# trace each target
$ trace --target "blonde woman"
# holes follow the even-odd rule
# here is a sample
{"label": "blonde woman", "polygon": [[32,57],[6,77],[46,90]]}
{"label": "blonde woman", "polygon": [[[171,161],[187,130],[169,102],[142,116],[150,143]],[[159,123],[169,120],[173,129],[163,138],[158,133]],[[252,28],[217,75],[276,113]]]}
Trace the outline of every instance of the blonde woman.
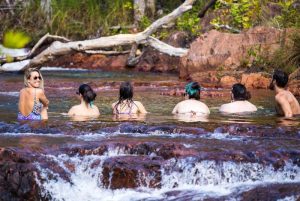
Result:
{"label": "blonde woman", "polygon": [[44,84],[41,72],[37,69],[27,69],[29,70],[25,71],[24,78],[24,83],[25,87],[20,91],[19,100],[19,111],[17,119],[20,120],[43,120],[48,119],[48,115],[47,112],[49,101],[46,97],[44,93]]}

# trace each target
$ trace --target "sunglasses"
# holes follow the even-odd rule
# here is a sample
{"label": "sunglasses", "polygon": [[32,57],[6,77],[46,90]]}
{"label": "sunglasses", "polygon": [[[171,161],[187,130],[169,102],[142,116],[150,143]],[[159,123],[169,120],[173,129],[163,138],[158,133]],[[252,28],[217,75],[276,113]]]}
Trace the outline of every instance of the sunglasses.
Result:
{"label": "sunglasses", "polygon": [[79,95],[81,93],[78,91],[76,91],[76,94]]}
{"label": "sunglasses", "polygon": [[41,80],[43,79],[39,76],[37,76],[33,77],[34,80],[38,80],[37,79]]}

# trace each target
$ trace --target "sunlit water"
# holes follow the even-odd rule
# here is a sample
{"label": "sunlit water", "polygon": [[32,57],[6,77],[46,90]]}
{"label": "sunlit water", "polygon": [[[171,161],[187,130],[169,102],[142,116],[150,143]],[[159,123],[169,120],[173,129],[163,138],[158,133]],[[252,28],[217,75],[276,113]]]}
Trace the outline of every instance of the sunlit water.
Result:
{"label": "sunlit water", "polygon": [[[224,90],[224,97],[203,97],[202,101],[206,103],[211,110],[211,115],[206,119],[201,118],[188,121],[174,117],[171,113],[173,107],[184,97],[160,95],[176,88],[182,88],[185,83],[172,74],[149,74],[131,72],[70,71],[44,71],[45,91],[50,101],[48,122],[16,122],[18,92],[23,86],[23,78],[22,74],[6,73],[0,74],[1,83],[0,98],[0,146],[23,148],[34,150],[38,148],[50,151],[40,153],[43,162],[51,162],[62,168],[68,176],[68,181],[62,177],[50,167],[45,167],[40,161],[34,162],[41,175],[37,179],[45,195],[50,195],[53,200],[190,200],[216,199],[223,200],[242,200],[241,193],[274,185],[293,185],[300,186],[300,139],[299,118],[285,120],[275,115],[273,93],[266,90],[252,91],[252,101],[259,109],[257,113],[241,115],[226,115],[218,113],[218,107],[222,104],[230,101],[228,91]],[[118,99],[118,89],[120,81],[133,81],[135,89],[134,99],[142,102],[149,113],[144,118],[127,120],[115,118],[112,114],[111,104]],[[71,106],[78,103],[75,94],[80,83],[90,83],[98,94],[95,103],[99,108],[101,113],[99,118],[78,122],[65,115]],[[114,171],[110,170],[109,175],[105,175],[104,167],[116,161],[135,172],[135,186],[130,188],[116,188]],[[78,146],[88,150],[105,147],[106,151],[100,154],[68,154],[64,149]],[[297,200],[300,196],[300,192],[294,193],[291,189],[289,194],[276,196],[276,200]],[[144,163],[159,167],[153,171],[146,171]],[[222,89],[203,89],[209,91]],[[69,169],[70,164],[75,169]]]}

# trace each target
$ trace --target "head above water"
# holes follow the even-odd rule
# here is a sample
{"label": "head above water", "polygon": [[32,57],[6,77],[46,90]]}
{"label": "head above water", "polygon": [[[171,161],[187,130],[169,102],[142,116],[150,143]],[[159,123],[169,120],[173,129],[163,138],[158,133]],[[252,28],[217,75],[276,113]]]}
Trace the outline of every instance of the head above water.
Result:
{"label": "head above water", "polygon": [[270,84],[269,88],[272,90],[274,89],[274,84],[273,82],[275,81],[277,86],[281,88],[287,87],[286,86],[288,82],[288,77],[287,73],[284,72],[280,70],[275,70],[273,74],[271,83]]}
{"label": "head above water", "polygon": [[233,100],[237,101],[241,101],[248,100],[252,97],[251,96],[250,92],[247,91],[245,86],[243,84],[237,83],[233,85],[232,88]]}
{"label": "head above water", "polygon": [[44,81],[41,73],[39,69],[34,68],[30,68],[26,70],[24,74],[24,83],[25,87],[31,87],[44,89]]}
{"label": "head above water", "polygon": [[199,82],[192,82],[188,83],[185,87],[185,91],[189,98],[189,99],[193,99],[200,100],[200,92],[201,88],[199,84],[197,83]]}
{"label": "head above water", "polygon": [[94,101],[97,95],[96,94],[90,86],[86,84],[82,84],[81,86],[80,84],[79,90],[78,88],[79,93],[82,97],[85,102],[89,104]]}
{"label": "head above water", "polygon": [[121,82],[119,93],[119,101],[126,100],[132,100],[133,96],[133,88],[130,82],[123,82],[122,84]]}

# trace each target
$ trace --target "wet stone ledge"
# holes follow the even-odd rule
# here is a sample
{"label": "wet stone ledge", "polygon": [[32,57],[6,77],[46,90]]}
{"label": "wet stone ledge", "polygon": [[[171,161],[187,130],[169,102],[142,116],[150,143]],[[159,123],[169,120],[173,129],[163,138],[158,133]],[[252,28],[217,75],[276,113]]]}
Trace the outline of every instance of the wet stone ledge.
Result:
{"label": "wet stone ledge", "polygon": [[36,169],[32,163],[34,160],[29,153],[18,153],[18,151],[11,149],[6,149],[0,148],[0,201],[20,201],[27,200],[31,201],[40,200],[48,200],[47,196],[44,197],[41,193],[41,190],[39,186],[36,181],[37,176],[38,177]]}
{"label": "wet stone ledge", "polygon": [[[161,183],[161,174],[160,169],[162,161],[159,157],[137,156],[133,157],[129,156],[121,157],[110,158],[105,161],[103,165],[102,179],[102,183],[105,188],[115,189],[128,188],[136,188],[140,186],[143,186],[151,188],[159,188]],[[150,180],[146,178],[151,178]]]}

